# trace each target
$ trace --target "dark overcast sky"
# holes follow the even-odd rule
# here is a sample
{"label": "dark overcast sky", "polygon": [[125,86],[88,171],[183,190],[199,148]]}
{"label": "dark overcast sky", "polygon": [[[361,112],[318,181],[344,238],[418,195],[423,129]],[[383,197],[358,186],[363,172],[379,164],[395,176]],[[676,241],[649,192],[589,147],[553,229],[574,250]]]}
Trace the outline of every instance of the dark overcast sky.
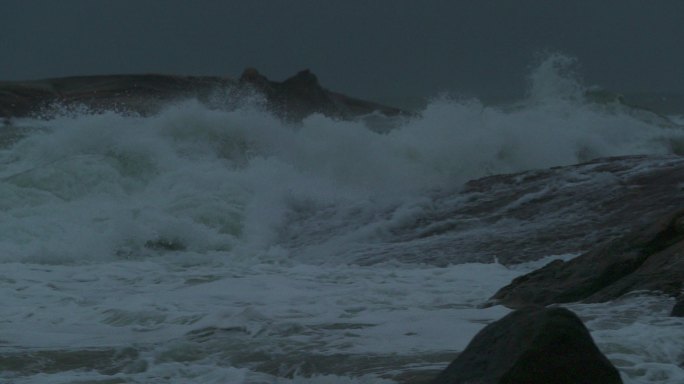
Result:
{"label": "dark overcast sky", "polygon": [[278,1],[140,0],[0,0],[0,80],[34,79],[69,75],[148,72],[239,76],[245,66],[253,66],[272,79],[281,80],[303,68],[310,68],[326,87],[360,97],[381,98],[390,95],[433,95],[441,91],[485,95],[513,95],[524,90],[525,75],[537,52],[545,50],[560,51],[578,58],[586,82],[621,91],[684,91],[684,1],[678,0],[444,0],[403,1],[399,0],[282,0]]}

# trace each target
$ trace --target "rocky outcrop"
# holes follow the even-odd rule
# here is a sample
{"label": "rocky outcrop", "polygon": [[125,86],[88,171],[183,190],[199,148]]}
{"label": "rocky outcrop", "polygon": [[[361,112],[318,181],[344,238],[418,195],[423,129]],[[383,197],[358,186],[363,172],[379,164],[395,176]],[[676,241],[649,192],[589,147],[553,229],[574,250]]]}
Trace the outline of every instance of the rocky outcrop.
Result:
{"label": "rocky outcrop", "polygon": [[539,384],[567,384],[600,383],[605,384],[622,383],[619,373],[606,357],[598,350],[589,332],[580,319],[568,309],[560,308],[527,307],[513,312],[501,319],[487,326],[478,333],[466,348],[431,384],[485,384],[512,383]]}
{"label": "rocky outcrop", "polygon": [[137,113],[145,115],[154,113],[170,102],[193,97],[204,103],[210,103],[217,92],[224,92],[240,99],[247,92],[257,91],[263,93],[270,109],[278,115],[289,120],[298,120],[313,113],[321,113],[331,117],[348,118],[378,112],[390,116],[407,114],[401,110],[331,92],[321,87],[316,76],[307,69],[282,82],[271,81],[253,69],[247,69],[239,80],[222,77],[200,76],[179,76],[150,74],[140,75],[117,75],[72,77],[20,82],[0,82],[0,117],[7,118],[34,116],[45,111],[48,106],[55,104],[66,106],[84,106],[94,111],[112,110]]}
{"label": "rocky outcrop", "polygon": [[282,82],[270,81],[253,68],[248,68],[243,73],[239,81],[240,86],[254,89],[263,94],[276,113],[288,119],[297,120],[314,113],[321,113],[331,117],[347,118],[367,114],[376,111],[388,116],[395,116],[407,113],[397,109],[370,102],[352,98],[344,95],[326,90],[319,83],[317,76],[308,70],[303,70]]}
{"label": "rocky outcrop", "polygon": [[611,300],[633,291],[655,291],[675,296],[680,294],[684,280],[684,211],[678,211],[659,220],[654,224],[633,231],[567,262],[557,260],[535,271],[515,279],[512,283],[498,291],[493,297],[493,302],[515,308],[531,304],[544,305],[579,301],[592,302],[603,302]]}
{"label": "rocky outcrop", "polygon": [[[684,207],[684,191],[681,186],[684,179],[684,158],[675,156],[633,156],[598,159],[583,164],[504,175],[491,176],[469,182],[464,186],[455,183],[451,189],[445,187],[427,196],[430,203],[421,206],[411,220],[398,220],[373,239],[383,241],[383,247],[372,246],[354,250],[355,262],[362,264],[385,262],[388,257],[405,262],[415,262],[443,265],[468,262],[490,263],[495,259],[505,265],[534,261],[550,255],[579,254],[649,224],[672,211],[673,207]],[[291,217],[292,227],[282,230],[280,244],[289,248],[297,248],[301,238],[303,246],[310,246],[313,238],[323,242],[340,231],[339,221],[310,215],[327,215],[326,211],[302,213],[300,217]],[[363,217],[353,210],[354,219],[348,222],[358,223]],[[368,223],[378,219],[375,215],[368,215]],[[386,215],[390,217],[395,213],[388,209]],[[358,227],[350,226],[348,231],[355,231]]]}

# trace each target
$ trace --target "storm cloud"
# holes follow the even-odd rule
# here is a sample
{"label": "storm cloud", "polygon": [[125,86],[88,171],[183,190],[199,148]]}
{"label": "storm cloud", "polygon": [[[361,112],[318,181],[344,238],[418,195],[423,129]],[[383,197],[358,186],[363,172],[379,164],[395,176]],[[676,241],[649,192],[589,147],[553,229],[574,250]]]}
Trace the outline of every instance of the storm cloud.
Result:
{"label": "storm cloud", "polygon": [[684,92],[684,51],[680,48],[684,37],[684,1],[668,0],[654,2],[633,0],[575,1],[526,0],[516,1],[444,1],[356,0],[334,1],[306,0],[284,1],[172,1],[6,0],[0,2],[0,80],[16,80],[78,75],[122,73],[163,73],[238,76],[244,68],[252,65],[271,78],[280,80],[304,68],[310,68],[326,87],[360,97],[376,99],[411,96],[430,96],[444,91],[478,96],[511,97],[524,93],[527,73],[542,52],[562,52],[578,59],[578,70],[586,82],[622,92]]}

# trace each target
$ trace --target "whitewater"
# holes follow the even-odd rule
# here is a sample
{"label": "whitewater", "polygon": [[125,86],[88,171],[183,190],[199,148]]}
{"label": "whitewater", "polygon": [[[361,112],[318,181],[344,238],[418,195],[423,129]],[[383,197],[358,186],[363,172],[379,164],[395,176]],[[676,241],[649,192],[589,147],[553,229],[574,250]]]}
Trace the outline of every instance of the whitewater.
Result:
{"label": "whitewater", "polygon": [[[408,230],[434,210],[438,195],[447,207],[464,203],[458,198],[443,200],[470,180],[485,176],[580,163],[599,157],[641,154],[679,155],[684,143],[684,128],[677,121],[615,102],[597,103],[585,99],[586,87],[567,71],[571,59],[555,55],[533,70],[528,98],[510,105],[488,106],[477,100],[443,96],[432,100],[418,116],[394,118],[380,130],[374,122],[380,117],[343,121],[313,114],[300,122],[283,122],[254,100],[226,110],[188,100],[170,105],[154,116],[58,109],[47,119],[17,119],[0,130],[0,378],[7,383],[418,383],[444,368],[481,328],[511,311],[503,306],[482,306],[490,296],[513,279],[553,259],[577,256],[558,252],[521,264],[501,264],[495,254],[444,248],[439,238],[406,235]],[[667,317],[674,301],[668,297],[635,293],[610,303],[569,305],[585,322],[602,352],[615,364],[626,383],[681,383],[684,379],[684,319]],[[470,231],[486,235],[488,227],[476,227]],[[433,253],[441,253],[440,263],[431,262]]]}

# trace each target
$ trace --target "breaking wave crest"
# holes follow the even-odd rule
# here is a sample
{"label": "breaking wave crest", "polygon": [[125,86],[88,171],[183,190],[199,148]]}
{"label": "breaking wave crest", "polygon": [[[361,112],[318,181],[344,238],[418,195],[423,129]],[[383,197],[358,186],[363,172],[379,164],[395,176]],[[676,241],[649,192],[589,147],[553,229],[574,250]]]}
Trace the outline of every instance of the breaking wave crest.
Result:
{"label": "breaking wave crest", "polygon": [[148,117],[130,116],[114,113],[66,113],[48,120],[20,120],[13,129],[6,128],[0,158],[0,187],[2,223],[0,245],[3,260],[27,259],[44,262],[123,257],[164,250],[226,251],[245,244],[269,245],[287,213],[294,206],[374,204],[377,200],[410,203],[426,191],[450,187],[481,176],[576,163],[599,157],[622,155],[676,153],[682,148],[683,128],[647,111],[634,110],[617,102],[596,103],[585,99],[586,90],[571,74],[572,59],[553,54],[532,73],[529,97],[516,105],[486,106],[477,100],[435,99],[418,116],[392,122],[394,129],[380,132],[365,121],[341,121],[314,114],[298,124],[282,122],[255,103],[229,111],[209,108],[193,100],[168,106],[161,114]]}

